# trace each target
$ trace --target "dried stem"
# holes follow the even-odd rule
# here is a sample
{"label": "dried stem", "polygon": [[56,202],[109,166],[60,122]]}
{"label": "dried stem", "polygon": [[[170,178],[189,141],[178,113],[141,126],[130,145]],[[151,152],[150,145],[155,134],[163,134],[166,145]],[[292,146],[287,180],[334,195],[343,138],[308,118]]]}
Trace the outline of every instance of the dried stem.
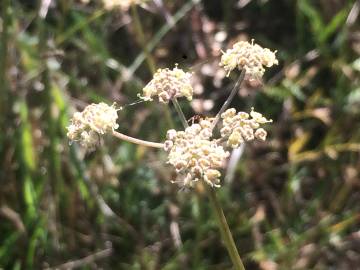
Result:
{"label": "dried stem", "polygon": [[243,69],[236,82],[229,96],[222,106],[218,113],[217,114],[212,125],[212,129],[214,129],[218,122],[219,122],[221,115],[229,106],[234,97],[241,85],[245,77],[245,70]]}
{"label": "dried stem", "polygon": [[219,228],[221,232],[222,238],[227,249],[234,266],[236,270],[245,270],[245,268],[238,252],[234,241],[230,230],[221,206],[216,194],[215,190],[212,188],[208,187],[208,192],[209,198],[213,208],[218,224]]}
{"label": "dried stem", "polygon": [[158,148],[163,148],[164,146],[164,144],[160,143],[151,142],[138,139],[125,135],[116,131],[114,131],[113,130],[112,135],[122,140],[127,141],[131,143],[132,143],[144,146]]}
{"label": "dried stem", "polygon": [[46,268],[47,270],[60,269],[70,269],[81,268],[85,268],[85,266],[90,265],[96,261],[99,260],[106,258],[112,255],[113,251],[112,247],[99,251],[94,253],[83,258],[72,261],[70,261],[61,265],[59,265],[53,268]]}

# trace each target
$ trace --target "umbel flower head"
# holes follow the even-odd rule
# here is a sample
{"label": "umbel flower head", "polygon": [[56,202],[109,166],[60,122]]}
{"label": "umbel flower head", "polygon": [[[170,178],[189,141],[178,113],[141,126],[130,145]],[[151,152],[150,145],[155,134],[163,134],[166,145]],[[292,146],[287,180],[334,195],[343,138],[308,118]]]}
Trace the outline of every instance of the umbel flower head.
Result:
{"label": "umbel flower head", "polygon": [[236,109],[232,108],[227,110],[221,115],[223,126],[220,132],[223,139],[227,140],[227,145],[233,148],[239,147],[241,143],[248,141],[254,140],[255,138],[263,141],[266,139],[267,133],[264,129],[260,127],[263,124],[272,122],[272,120],[268,120],[259,113],[254,111],[252,107],[250,114],[244,112],[240,112],[236,113]]}
{"label": "umbel flower head", "polygon": [[218,144],[216,140],[211,140],[210,137],[212,136],[211,127],[211,121],[203,119],[198,124],[194,124],[182,131],[169,130],[167,133],[167,139],[165,143],[165,150],[169,152],[168,157],[168,162],[175,167],[176,171],[179,175],[181,185],[185,187],[191,187],[198,181],[203,181],[212,187],[219,187],[221,173],[218,169],[222,167],[229,154],[222,146]]}
{"label": "umbel flower head", "polygon": [[191,85],[190,80],[192,74],[176,67],[172,70],[167,68],[163,69],[158,69],[153,78],[143,89],[143,96],[137,95],[141,98],[145,100],[152,100],[154,96],[158,96],[159,101],[163,103],[167,103],[173,98],[181,97],[185,97],[189,100],[192,100],[193,93],[193,89]]}
{"label": "umbel flower head", "polygon": [[256,45],[252,39],[251,43],[245,41],[241,41],[234,44],[232,49],[229,49],[224,52],[221,58],[220,66],[223,66],[228,76],[230,72],[236,68],[241,70],[245,69],[246,73],[251,78],[260,78],[263,76],[266,67],[270,67],[278,64],[278,60],[276,58],[276,52],[277,51],[273,52],[267,48],[263,48],[257,44]]}
{"label": "umbel flower head", "polygon": [[93,150],[97,144],[99,140],[99,136],[113,131],[118,128],[118,124],[116,122],[118,117],[117,113],[118,109],[115,108],[115,103],[111,106],[104,103],[97,104],[93,104],[89,105],[81,112],[76,112],[71,120],[71,123],[68,129],[67,137],[72,141],[79,141],[82,146],[89,150]]}

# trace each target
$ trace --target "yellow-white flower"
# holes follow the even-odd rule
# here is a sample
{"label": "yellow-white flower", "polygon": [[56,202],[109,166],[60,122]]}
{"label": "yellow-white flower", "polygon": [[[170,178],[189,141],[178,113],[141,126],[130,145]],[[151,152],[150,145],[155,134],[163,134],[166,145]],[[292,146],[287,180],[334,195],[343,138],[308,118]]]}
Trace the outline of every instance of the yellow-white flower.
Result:
{"label": "yellow-white flower", "polygon": [[232,49],[228,49],[225,53],[224,51],[221,59],[220,66],[223,66],[228,76],[231,71],[237,68],[241,70],[245,70],[247,75],[248,75],[252,78],[261,78],[265,71],[265,67],[270,67],[278,64],[278,60],[276,58],[276,52],[277,51],[273,52],[267,48],[263,48],[257,44],[255,44],[252,39],[251,43],[245,41],[241,41],[234,44]]}
{"label": "yellow-white flower", "polygon": [[236,113],[236,109],[232,108],[227,110],[221,115],[222,119],[223,126],[220,132],[223,139],[227,140],[227,145],[233,148],[239,147],[242,143],[256,139],[262,140],[264,141],[266,139],[267,133],[263,128],[260,128],[260,125],[272,122],[272,121],[265,118],[261,113],[255,112],[253,108],[249,114],[245,112],[240,112]]}
{"label": "yellow-white flower", "polygon": [[175,167],[176,171],[179,175],[181,185],[187,187],[191,187],[198,181],[203,181],[212,187],[220,187],[220,178],[221,174],[219,170],[223,165],[229,154],[222,146],[218,144],[216,140],[211,140],[210,137],[212,136],[211,127],[211,120],[202,119],[198,124],[194,124],[182,131],[169,130],[167,133],[167,140],[165,143],[165,148],[168,152],[168,162]]}
{"label": "yellow-white flower", "polygon": [[106,9],[110,10],[118,7],[124,10],[128,10],[131,5],[134,4],[136,5],[144,2],[147,0],[103,0],[103,4],[105,8]]}
{"label": "yellow-white flower", "polygon": [[97,144],[99,140],[99,136],[113,131],[118,128],[118,124],[116,122],[118,117],[117,113],[118,109],[115,108],[114,103],[111,107],[104,103],[100,103],[98,104],[93,104],[89,105],[81,112],[76,112],[71,120],[71,125],[67,128],[68,130],[67,137],[72,141],[79,141],[81,145],[90,150],[94,149]]}
{"label": "yellow-white flower", "polygon": [[143,89],[143,95],[139,95],[139,97],[145,100],[152,100],[154,96],[157,96],[160,102],[164,103],[168,103],[172,98],[185,97],[189,100],[192,100],[193,93],[193,89],[190,80],[192,74],[176,67],[171,70],[167,68],[165,69],[158,69],[153,78]]}

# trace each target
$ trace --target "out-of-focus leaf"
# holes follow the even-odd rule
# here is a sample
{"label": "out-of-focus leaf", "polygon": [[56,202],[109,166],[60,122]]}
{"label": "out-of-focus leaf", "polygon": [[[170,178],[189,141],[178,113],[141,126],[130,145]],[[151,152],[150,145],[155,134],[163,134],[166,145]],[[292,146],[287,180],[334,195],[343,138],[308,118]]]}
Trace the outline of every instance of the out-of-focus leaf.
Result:
{"label": "out-of-focus leaf", "polygon": [[301,0],[297,2],[300,9],[308,18],[314,35],[314,38],[319,39],[319,38],[324,30],[324,24],[321,15],[311,3],[311,1],[307,0]]}
{"label": "out-of-focus leaf", "polygon": [[270,87],[266,87],[265,85],[266,92],[265,90],[265,94],[281,102],[282,101],[283,101],[287,98],[292,96],[291,93],[287,87],[277,86],[279,87],[274,86]]}
{"label": "out-of-focus leaf", "polygon": [[307,132],[298,137],[293,141],[290,144],[288,152],[289,159],[292,160],[294,156],[300,152],[302,150],[309,140],[311,136],[311,132]]}
{"label": "out-of-focus leaf", "polygon": [[357,70],[355,71],[360,71],[360,58],[357,58],[352,64],[353,69]]}
{"label": "out-of-focus leaf", "polygon": [[345,7],[335,15],[332,19],[321,32],[319,37],[318,38],[322,44],[323,43],[326,42],[329,37],[342,25],[343,25],[348,15],[348,9],[349,8]]}
{"label": "out-of-focus leaf", "polygon": [[15,232],[10,235],[8,235],[5,239],[5,237],[1,239],[2,241],[0,247],[0,261],[6,264],[5,262],[7,262],[12,259],[12,255],[11,253],[17,248],[16,246],[16,242],[18,239],[20,235],[20,233],[19,232]]}
{"label": "out-of-focus leaf", "polygon": [[60,128],[62,131],[66,131],[66,128],[69,123],[69,120],[66,112],[67,110],[66,102],[64,99],[63,94],[60,88],[55,84],[53,84],[52,87],[52,96],[55,104],[59,111],[58,123],[60,124]]}
{"label": "out-of-focus leaf", "polygon": [[19,113],[21,121],[21,144],[20,148],[21,150],[21,154],[23,158],[24,165],[31,171],[35,169],[36,159],[33,144],[32,132],[28,117],[28,108],[25,102],[21,100],[18,104],[19,109]]}
{"label": "out-of-focus leaf", "polygon": [[306,97],[304,93],[303,93],[299,84],[292,81],[288,79],[286,79],[283,81],[283,85],[287,88],[288,88],[292,95],[296,97],[298,99],[302,101],[305,101]]}
{"label": "out-of-focus leaf", "polygon": [[102,16],[106,13],[106,10],[102,9],[98,10],[90,17],[82,20],[80,20],[65,32],[58,36],[58,37],[56,40],[57,45],[59,45],[64,42],[72,38],[77,32],[82,30],[84,27],[88,27],[88,26],[91,22],[96,20]]}
{"label": "out-of-focus leaf", "polygon": [[320,150],[306,151],[293,156],[292,161],[293,163],[297,163],[305,161],[313,161],[320,158],[323,154],[327,154],[331,157],[335,157],[336,158],[338,153],[341,152],[360,152],[360,144],[354,143],[345,143],[343,144],[338,144],[326,146],[325,148]]}
{"label": "out-of-focus leaf", "polygon": [[344,23],[348,15],[349,8],[347,7],[344,8],[335,15],[329,23],[325,24],[323,19],[321,15],[317,9],[311,1],[307,0],[302,0],[297,2],[300,10],[306,15],[311,26],[312,31],[314,40],[316,41],[323,51],[327,50],[328,43],[326,43],[329,37],[334,34],[337,29]]}
{"label": "out-of-focus leaf", "polygon": [[26,264],[28,268],[30,268],[34,265],[34,261],[37,249],[37,245],[38,246],[40,241],[44,239],[45,234],[44,225],[42,221],[40,219],[40,221],[37,225],[29,241],[29,245],[26,254]]}
{"label": "out-of-focus leaf", "polygon": [[28,108],[26,102],[22,100],[19,100],[16,106],[20,117],[20,121],[19,138],[18,147],[17,151],[20,158],[20,168],[22,177],[24,198],[28,211],[29,217],[33,219],[36,215],[37,194],[34,187],[33,176],[34,171],[36,168],[36,162],[37,158],[34,151],[32,134],[31,125],[28,118]]}
{"label": "out-of-focus leaf", "polygon": [[318,108],[310,109],[298,112],[293,114],[293,118],[296,120],[304,119],[307,118],[311,117],[316,118],[323,122],[324,124],[329,125],[330,125],[332,121],[331,118],[330,114],[331,112],[329,108],[325,107],[321,108]]}
{"label": "out-of-focus leaf", "polygon": [[346,102],[347,100],[346,109],[349,111],[355,113],[359,113],[360,111],[360,88],[357,88],[352,91],[351,91],[347,97]]}

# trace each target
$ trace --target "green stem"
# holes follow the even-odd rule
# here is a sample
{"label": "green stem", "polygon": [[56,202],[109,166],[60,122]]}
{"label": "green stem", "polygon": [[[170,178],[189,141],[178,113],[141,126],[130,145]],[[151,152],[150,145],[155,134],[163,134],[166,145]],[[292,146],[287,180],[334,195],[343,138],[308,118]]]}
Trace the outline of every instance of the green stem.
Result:
{"label": "green stem", "polygon": [[175,109],[177,112],[179,116],[183,126],[185,127],[183,128],[187,128],[189,126],[185,116],[176,98],[173,98],[171,99]]}
{"label": "green stem", "polygon": [[[190,0],[184,5],[174,14],[173,19],[173,24],[169,24],[165,23],[157,32],[152,39],[147,42],[147,47],[146,45],[147,50],[149,53],[154,50],[154,49],[160,42],[164,37],[184,16],[188,14],[195,5],[199,4],[200,0]],[[145,53],[140,53],[137,57],[133,62],[129,68],[129,71],[130,75],[134,74],[146,58],[146,57]]]}
{"label": "green stem", "polygon": [[153,75],[156,71],[156,67],[155,62],[148,49],[146,45],[146,42],[144,33],[142,25],[140,21],[140,20],[136,5],[134,4],[131,5],[132,16],[134,20],[134,22],[135,30],[138,36],[140,44],[145,53],[146,57],[146,59],[149,69]]}
{"label": "green stem", "polygon": [[[140,44],[145,55],[147,64],[150,71],[153,75],[156,71],[156,66],[154,58],[152,57],[149,49],[146,42],[144,32],[139,16],[136,5],[132,3],[131,8],[132,15],[134,22],[135,30],[137,35],[139,39]],[[173,122],[168,108],[167,107],[164,111],[165,115],[167,121],[170,126],[173,126]]]}
{"label": "green stem", "polygon": [[[49,173],[50,177],[53,181],[54,187],[59,192],[62,183],[58,180],[61,178],[60,159],[59,153],[57,149],[59,143],[57,131],[57,121],[53,115],[52,110],[53,106],[55,106],[53,98],[52,89],[51,77],[50,71],[48,67],[48,60],[46,56],[45,56],[49,49],[47,45],[48,35],[47,28],[46,30],[47,25],[45,24],[46,12],[42,15],[40,11],[37,19],[38,35],[39,41],[38,48],[38,52],[40,57],[42,61],[41,70],[43,71],[41,75],[41,80],[44,86],[43,97],[43,101],[45,110],[44,117],[44,129],[48,137],[50,138],[48,147],[46,149],[46,153],[49,163]],[[41,8],[42,2],[43,1],[39,0],[39,11]],[[56,196],[55,191],[53,196]]]}
{"label": "green stem", "polygon": [[[1,81],[0,88],[0,127],[4,130],[5,121],[5,117],[7,114],[9,90],[8,87],[7,73],[8,55],[9,28],[10,26],[10,0],[3,0],[0,6],[1,10],[2,24],[2,29],[0,43],[0,83]],[[2,133],[0,136],[0,153],[2,149],[1,150],[3,135]]]}
{"label": "green stem", "polygon": [[202,224],[204,224],[203,217],[203,201],[200,193],[197,189],[195,196],[196,195],[194,199],[194,204],[195,210],[193,214],[196,222],[195,241],[194,252],[193,269],[202,269],[201,266],[202,250],[201,241],[203,237],[203,229]]}
{"label": "green stem", "polygon": [[212,128],[213,130],[221,118],[221,115],[229,106],[231,102],[235,96],[243,81],[244,81],[245,75],[245,69],[243,69],[236,82],[229,96],[226,100],[217,114],[213,123]]}
{"label": "green stem", "polygon": [[221,232],[222,238],[227,249],[234,266],[236,270],[245,270],[245,268],[238,252],[234,241],[230,230],[221,206],[216,194],[215,190],[212,188],[208,187],[208,193],[211,204],[215,213],[219,228]]}
{"label": "green stem", "polygon": [[[208,187],[208,192],[211,203],[213,207],[222,237],[231,259],[236,270],[245,270],[245,268],[238,252],[230,230],[228,225],[220,203],[217,198],[216,194],[213,188]],[[219,115],[220,116],[223,111],[225,111],[228,106],[236,93],[238,88],[243,80],[245,75],[245,71],[242,71],[229,97],[224,104],[217,115],[217,119]],[[185,128],[189,126],[187,121],[181,108],[176,98],[173,98],[172,101],[184,127]]]}

